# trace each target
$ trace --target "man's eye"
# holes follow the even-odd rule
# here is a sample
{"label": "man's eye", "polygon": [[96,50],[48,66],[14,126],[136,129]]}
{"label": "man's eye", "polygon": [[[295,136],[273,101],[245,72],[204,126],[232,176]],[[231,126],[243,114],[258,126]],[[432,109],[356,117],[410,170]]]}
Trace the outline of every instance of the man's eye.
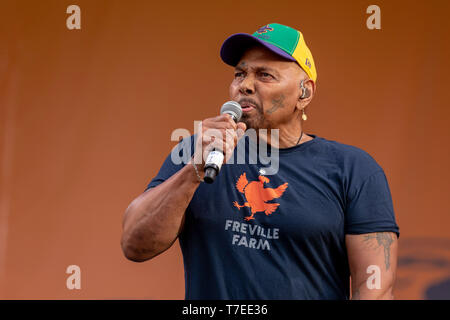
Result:
{"label": "man's eye", "polygon": [[263,78],[268,78],[272,77],[272,75],[268,73],[264,72],[262,72],[261,75]]}
{"label": "man's eye", "polygon": [[243,72],[236,72],[235,74],[235,78],[238,78],[243,76]]}

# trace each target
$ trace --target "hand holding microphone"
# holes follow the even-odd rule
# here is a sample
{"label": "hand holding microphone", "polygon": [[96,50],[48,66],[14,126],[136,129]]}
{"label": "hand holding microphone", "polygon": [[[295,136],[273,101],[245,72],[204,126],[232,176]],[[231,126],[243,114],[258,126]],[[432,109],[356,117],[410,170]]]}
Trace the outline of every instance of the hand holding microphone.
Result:
{"label": "hand holding microphone", "polygon": [[203,180],[207,183],[213,183],[221,168],[222,164],[227,162],[232,155],[238,141],[244,134],[247,125],[239,121],[242,114],[242,109],[239,103],[232,101],[228,101],[221,107],[221,115],[213,118],[209,118],[202,121],[202,126],[201,135],[197,136],[196,147],[196,152],[202,151],[202,166],[199,166],[200,170],[205,172]]}

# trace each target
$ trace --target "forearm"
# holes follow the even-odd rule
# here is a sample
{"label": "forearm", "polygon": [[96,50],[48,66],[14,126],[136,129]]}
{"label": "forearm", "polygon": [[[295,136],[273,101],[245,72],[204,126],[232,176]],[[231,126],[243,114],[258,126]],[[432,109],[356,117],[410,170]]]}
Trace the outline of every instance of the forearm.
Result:
{"label": "forearm", "polygon": [[166,181],[158,186],[148,190],[143,194],[134,200],[126,210],[123,224],[122,249],[126,257],[131,260],[139,262],[150,259],[169,248],[177,238],[180,231],[184,223],[184,217],[185,211],[199,183],[192,164],[188,164]]}
{"label": "forearm", "polygon": [[392,300],[394,299],[392,291],[393,287],[394,286],[390,285],[385,288],[375,289],[377,288],[371,289],[369,289],[366,284],[365,282],[364,284],[356,288],[352,289],[352,295],[351,300]]}

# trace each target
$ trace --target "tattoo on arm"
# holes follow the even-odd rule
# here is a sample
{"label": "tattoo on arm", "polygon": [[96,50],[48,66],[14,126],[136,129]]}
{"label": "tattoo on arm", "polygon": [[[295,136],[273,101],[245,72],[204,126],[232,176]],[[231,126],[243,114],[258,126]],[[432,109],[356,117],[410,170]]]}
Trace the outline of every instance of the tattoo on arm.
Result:
{"label": "tattoo on arm", "polygon": [[373,249],[377,249],[383,246],[384,250],[384,254],[385,260],[386,270],[389,270],[390,264],[390,259],[391,245],[394,241],[391,236],[392,235],[388,232],[381,232],[373,234],[367,235],[366,234],[364,241],[370,245],[371,245],[370,240],[372,239],[376,239],[378,244],[379,245]]}

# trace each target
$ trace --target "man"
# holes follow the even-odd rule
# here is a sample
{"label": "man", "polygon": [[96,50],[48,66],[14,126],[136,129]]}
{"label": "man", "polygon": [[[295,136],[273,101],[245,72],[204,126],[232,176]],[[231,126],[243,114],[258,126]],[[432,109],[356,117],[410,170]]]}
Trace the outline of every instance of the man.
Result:
{"label": "man", "polygon": [[[275,174],[266,175],[266,167],[258,155],[257,164],[243,163],[224,164],[213,185],[202,183],[204,162],[196,163],[193,158],[186,164],[174,164],[170,155],[166,160],[157,176],[148,185],[147,190],[130,204],[124,216],[122,246],[125,256],[132,261],[146,261],[166,250],[179,238],[184,260],[187,299],[348,299],[350,295],[350,275],[353,299],[391,299],[396,267],[398,227],[395,221],[391,196],[383,169],[365,152],[360,149],[303,132],[302,122],[308,119],[305,110],[315,93],[317,75],[313,58],[300,32],[281,24],[268,24],[252,34],[237,34],[228,38],[222,46],[221,55],[224,62],[235,67],[235,75],[230,87],[230,98],[240,103],[243,110],[241,122],[235,123],[227,114],[203,120],[201,134],[186,140],[193,146],[196,140],[195,155],[206,154],[215,146],[224,151],[226,162],[236,158],[235,148],[238,141],[250,145],[266,141],[278,154],[279,168]],[[242,138],[242,132],[249,129],[267,129],[267,134],[260,130],[256,139]],[[212,128],[224,134],[220,139],[210,134]],[[232,138],[225,138],[227,130],[232,132]],[[280,138],[274,140],[275,128]],[[179,153],[186,149],[174,148]]]}

